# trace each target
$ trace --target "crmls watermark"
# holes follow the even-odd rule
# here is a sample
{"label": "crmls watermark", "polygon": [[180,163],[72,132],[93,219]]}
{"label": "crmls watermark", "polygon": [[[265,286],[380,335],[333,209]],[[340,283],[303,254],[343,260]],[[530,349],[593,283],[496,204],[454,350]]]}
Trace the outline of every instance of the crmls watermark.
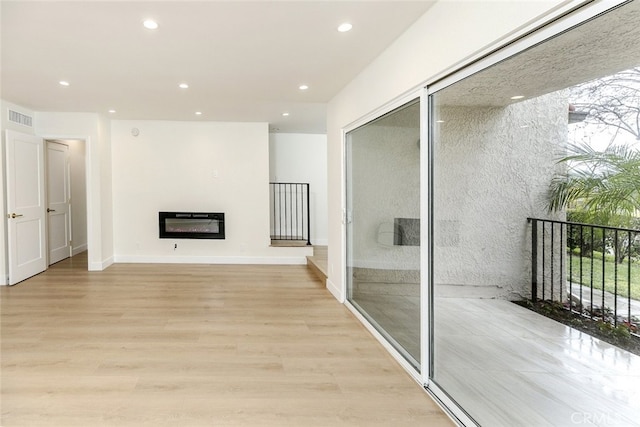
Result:
{"label": "crmls watermark", "polygon": [[609,426],[619,426],[623,425],[622,420],[619,414],[608,412],[574,412],[571,416],[571,422],[576,425],[586,425]]}

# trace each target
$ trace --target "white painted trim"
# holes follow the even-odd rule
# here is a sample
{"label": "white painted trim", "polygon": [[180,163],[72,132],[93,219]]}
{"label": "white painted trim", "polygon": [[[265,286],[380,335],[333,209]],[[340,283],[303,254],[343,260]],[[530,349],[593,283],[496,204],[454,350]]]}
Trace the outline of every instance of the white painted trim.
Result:
{"label": "white painted trim", "polygon": [[100,262],[89,262],[88,269],[90,271],[103,271],[114,263],[114,257],[110,257]]}
{"label": "white painted trim", "polygon": [[160,255],[154,256],[132,255],[116,255],[114,258],[116,263],[153,263],[176,264],[240,264],[247,265],[251,264],[256,265],[306,265],[306,256],[277,257],[260,257],[244,256],[246,257],[234,256],[164,256]]}
{"label": "white painted trim", "polygon": [[344,292],[342,292],[330,279],[326,279],[326,287],[329,291],[340,303],[344,303],[345,299]]}
{"label": "white painted trim", "polygon": [[328,239],[324,238],[326,239],[312,239],[312,246],[328,246]]}
{"label": "white painted trim", "polygon": [[344,127],[341,131],[341,167],[340,171],[341,175],[340,180],[341,202],[341,225],[340,248],[341,271],[339,272],[341,280],[339,288],[332,283],[335,290],[331,291],[342,304],[347,300],[347,262],[349,255],[347,243],[348,212],[347,211],[347,169],[348,165],[347,160],[347,133]]}
{"label": "white painted trim", "polygon": [[41,138],[51,140],[63,140],[68,139],[79,140],[83,140],[85,145],[85,182],[87,226],[87,238],[86,249],[88,252],[88,271],[101,271],[113,263],[113,261],[104,267],[105,262],[101,262],[91,261],[91,256],[94,251],[98,252],[96,249],[95,237],[92,231],[94,224],[94,215],[100,215],[100,212],[94,212],[93,205],[93,200],[91,188],[94,171],[92,169],[92,152],[94,143],[89,135],[57,134],[45,134]]}
{"label": "white painted trim", "polygon": [[352,122],[343,128],[343,140],[344,150],[346,150],[346,134],[379,118],[386,114],[391,112],[407,103],[416,99],[420,99],[424,85],[419,85],[421,86],[412,89],[394,98],[380,107],[373,110]]}
{"label": "white painted trim", "polygon": [[72,250],[72,256],[75,256],[85,251],[87,251],[88,245],[86,244],[84,244],[76,247],[74,246]]}
{"label": "white painted trim", "polygon": [[431,312],[430,308],[431,300],[430,282],[431,272],[431,247],[432,241],[430,237],[432,229],[431,188],[431,175],[433,168],[431,164],[432,148],[430,133],[432,128],[429,124],[430,116],[429,96],[426,88],[421,90],[420,111],[420,200],[425,201],[420,203],[420,333],[421,377],[422,385],[426,387],[429,385],[431,370]]}

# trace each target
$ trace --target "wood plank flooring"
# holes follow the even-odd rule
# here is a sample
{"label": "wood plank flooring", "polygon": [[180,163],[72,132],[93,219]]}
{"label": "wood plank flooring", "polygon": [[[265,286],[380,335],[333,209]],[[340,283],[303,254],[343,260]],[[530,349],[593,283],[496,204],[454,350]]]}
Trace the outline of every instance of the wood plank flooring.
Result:
{"label": "wood plank flooring", "polygon": [[403,426],[414,425],[453,426],[448,418],[342,304],[338,304],[306,266],[255,266],[116,264],[101,272],[87,272],[85,253],[55,265],[46,272],[10,288],[1,286],[1,426]]}

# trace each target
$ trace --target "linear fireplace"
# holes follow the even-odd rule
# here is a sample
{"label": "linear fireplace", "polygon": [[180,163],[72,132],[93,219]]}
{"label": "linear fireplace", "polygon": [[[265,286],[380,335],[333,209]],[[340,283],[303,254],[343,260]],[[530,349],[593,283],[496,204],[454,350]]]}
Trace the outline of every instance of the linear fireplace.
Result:
{"label": "linear fireplace", "polygon": [[225,239],[225,234],[224,213],[177,212],[159,212],[159,238],[184,239]]}

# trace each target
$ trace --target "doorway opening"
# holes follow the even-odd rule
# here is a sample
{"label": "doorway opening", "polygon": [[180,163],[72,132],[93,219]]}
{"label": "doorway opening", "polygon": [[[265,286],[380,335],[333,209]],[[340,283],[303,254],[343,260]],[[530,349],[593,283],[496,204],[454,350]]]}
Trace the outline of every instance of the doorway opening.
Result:
{"label": "doorway opening", "polygon": [[53,264],[69,257],[87,251],[87,203],[86,180],[86,141],[82,139],[61,139],[46,139],[47,153],[47,171],[46,175],[48,239],[49,265]]}

